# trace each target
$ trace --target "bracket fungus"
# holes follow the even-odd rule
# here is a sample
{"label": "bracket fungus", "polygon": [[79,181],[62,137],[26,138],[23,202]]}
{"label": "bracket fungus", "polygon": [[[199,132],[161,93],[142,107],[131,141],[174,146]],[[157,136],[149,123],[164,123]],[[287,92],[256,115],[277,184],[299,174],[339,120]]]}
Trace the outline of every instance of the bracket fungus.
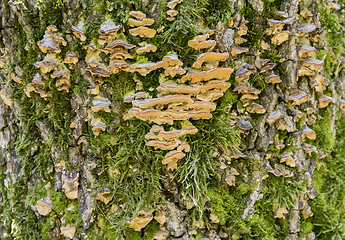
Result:
{"label": "bracket fungus", "polygon": [[277,218],[285,218],[285,214],[289,213],[288,212],[286,208],[284,207],[280,207],[282,208],[279,208],[276,212],[274,217]]}
{"label": "bracket fungus", "polygon": [[96,199],[101,201],[105,203],[106,204],[108,204],[110,202],[111,198],[110,195],[109,197],[110,191],[107,189],[106,188],[103,192],[99,192],[97,195]]}
{"label": "bracket fungus", "polygon": [[11,76],[14,81],[20,84],[22,84],[24,79],[18,74],[14,72],[10,74],[12,75]]}
{"label": "bracket fungus", "polygon": [[129,33],[134,36],[138,36],[142,37],[153,38],[156,34],[156,30],[145,27],[139,27],[135,28],[129,29]]}
{"label": "bracket fungus", "polygon": [[129,15],[135,17],[136,19],[141,20],[146,17],[146,14],[143,13],[139,11],[131,11],[130,10]]}
{"label": "bracket fungus", "polygon": [[77,26],[71,26],[70,29],[75,36],[80,40],[82,41],[86,41],[87,38],[86,37],[83,31]]}
{"label": "bracket fungus", "polygon": [[175,20],[175,16],[179,15],[177,14],[179,13],[175,10],[168,10],[167,9],[166,14],[170,16],[166,19],[169,21],[171,21]]}
{"label": "bracket fungus", "polygon": [[281,158],[280,163],[284,163],[285,162],[288,166],[293,167],[297,166],[296,165],[295,161],[292,157],[290,153],[286,152],[285,152]]}
{"label": "bracket fungus", "polygon": [[319,99],[319,106],[320,108],[324,108],[328,106],[329,103],[335,103],[336,99],[335,101],[335,98],[327,96],[328,95],[322,95]]}
{"label": "bracket fungus", "polygon": [[71,239],[73,239],[76,231],[76,228],[74,226],[68,225],[64,227],[61,227],[60,230],[62,235]]}
{"label": "bracket fungus", "polygon": [[138,44],[142,47],[136,49],[136,53],[139,54],[144,54],[150,52],[156,52],[157,48],[156,46],[149,44],[144,43],[140,43]]}
{"label": "bracket fungus", "polygon": [[312,140],[316,138],[316,132],[308,127],[307,127],[303,129],[301,133],[302,138],[304,139],[306,136],[308,139],[312,139]]}
{"label": "bracket fungus", "polygon": [[52,203],[49,196],[46,198],[44,198],[37,201],[36,208],[39,214],[45,216],[49,214],[52,210]]}
{"label": "bracket fungus", "polygon": [[91,125],[93,126],[92,130],[96,137],[97,136],[99,135],[101,131],[105,131],[106,130],[106,126],[105,123],[103,123],[101,119],[92,117],[91,121]]}
{"label": "bracket fungus", "polygon": [[97,112],[102,110],[109,113],[112,110],[109,107],[109,105],[112,103],[106,98],[104,98],[100,96],[96,96],[93,101],[93,105],[91,109],[92,109],[93,112]]}
{"label": "bracket fungus", "polygon": [[299,105],[308,101],[308,96],[305,92],[301,91],[297,91],[295,92],[288,97],[288,99],[291,103],[293,105]]}
{"label": "bracket fungus", "polygon": [[132,220],[127,222],[128,226],[129,227],[135,230],[135,231],[139,231],[147,225],[153,218],[153,210],[151,211],[145,211],[141,210],[140,212],[139,210],[137,217],[133,218]]}
{"label": "bracket fungus", "polygon": [[173,170],[177,169],[177,161],[185,157],[185,153],[181,152],[183,151],[174,150],[166,154],[163,160],[162,159],[162,164],[164,165],[168,164],[168,170],[174,171]]}
{"label": "bracket fungus", "polygon": [[225,52],[226,53],[207,52],[202,54],[201,54],[194,63],[193,66],[195,68],[200,69],[203,63],[211,63],[218,65],[218,64],[220,61],[224,61],[229,57],[229,53]]}
{"label": "bracket fungus", "polygon": [[79,177],[79,173],[75,171],[74,171],[70,173],[70,175],[63,174],[62,177],[63,184],[62,188],[63,188],[68,199],[74,199],[78,198],[78,189],[79,181],[78,183]]}
{"label": "bracket fungus", "polygon": [[317,49],[313,47],[305,45],[303,45],[298,52],[298,56],[301,58],[314,57],[314,56],[317,51]]}
{"label": "bracket fungus", "polygon": [[267,118],[267,121],[270,125],[271,124],[275,122],[280,119],[282,115],[280,111],[275,111],[271,113]]}
{"label": "bracket fungus", "polygon": [[13,106],[13,100],[7,96],[7,93],[5,88],[3,88],[0,92],[0,96],[4,103],[5,104],[8,106]]}
{"label": "bracket fungus", "polygon": [[239,175],[239,174],[236,169],[232,168],[231,169],[225,179],[225,180],[229,186],[233,186],[237,185],[235,183],[235,176],[238,175]]}
{"label": "bracket fungus", "polygon": [[167,7],[171,9],[174,9],[175,8],[177,4],[179,4],[183,2],[183,0],[171,0],[173,1],[169,1],[167,4]]}

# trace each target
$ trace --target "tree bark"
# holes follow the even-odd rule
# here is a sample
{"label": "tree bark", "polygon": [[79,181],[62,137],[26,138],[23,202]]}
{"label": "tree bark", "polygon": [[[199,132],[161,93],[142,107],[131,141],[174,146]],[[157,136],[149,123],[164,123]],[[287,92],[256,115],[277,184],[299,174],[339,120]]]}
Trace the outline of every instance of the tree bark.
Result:
{"label": "tree bark", "polygon": [[[0,97],[0,239],[282,239],[344,239],[344,174],[345,82],[344,13],[345,1],[295,0],[233,0],[178,0],[169,2],[148,0],[45,0],[0,0],[0,68],[1,88]],[[136,33],[140,24],[148,28],[147,32]]]}

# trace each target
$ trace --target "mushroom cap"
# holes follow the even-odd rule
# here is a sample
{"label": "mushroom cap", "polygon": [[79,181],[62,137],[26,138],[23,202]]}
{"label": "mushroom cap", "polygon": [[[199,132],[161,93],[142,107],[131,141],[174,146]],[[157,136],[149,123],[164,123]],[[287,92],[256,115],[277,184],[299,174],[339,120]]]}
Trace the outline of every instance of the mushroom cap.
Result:
{"label": "mushroom cap", "polygon": [[266,111],[266,109],[262,106],[256,103],[251,103],[247,108],[248,112],[253,113],[264,114]]}
{"label": "mushroom cap", "polygon": [[271,124],[280,119],[282,115],[280,111],[275,111],[273,112],[268,116],[267,121],[270,125]]}
{"label": "mushroom cap", "polygon": [[198,35],[193,38],[193,39],[188,41],[188,45],[189,47],[193,47],[197,44],[203,41],[207,41],[205,40],[210,36],[207,34],[203,34],[205,35]]}
{"label": "mushroom cap", "polygon": [[235,45],[231,46],[231,52],[232,56],[236,56],[243,53],[248,52],[248,48],[244,48],[239,46],[238,46]]}
{"label": "mushroom cap", "polygon": [[107,189],[106,188],[103,192],[99,192],[97,195],[96,199],[101,201],[105,203],[106,204],[108,204],[111,199],[112,198],[106,195],[110,194],[110,191]]}
{"label": "mushroom cap", "polygon": [[199,87],[193,86],[187,86],[172,84],[163,84],[158,87],[157,86],[157,91],[166,94],[191,94],[195,95],[199,93],[200,91]]}
{"label": "mushroom cap", "polygon": [[146,14],[143,13],[139,11],[130,11],[129,14],[131,16],[135,17],[135,18],[140,20],[141,19],[146,17]]}
{"label": "mushroom cap", "polygon": [[273,83],[271,84],[278,83],[282,82],[280,78],[280,76],[273,74],[269,76],[268,75],[266,82],[269,83]]}
{"label": "mushroom cap", "polygon": [[78,57],[73,55],[74,54],[69,54],[64,58],[63,63],[69,64],[70,63],[75,64],[79,61]]}
{"label": "mushroom cap", "polygon": [[182,143],[180,144],[182,145],[178,146],[177,150],[180,151],[189,152],[190,150],[190,145],[187,143]]}
{"label": "mushroom cap", "polygon": [[103,35],[104,33],[104,35],[115,34],[122,28],[122,25],[115,25],[115,24],[111,22],[108,22],[104,24],[103,23],[100,29],[98,29],[98,33]]}
{"label": "mushroom cap", "polygon": [[298,30],[299,36],[303,36],[307,33],[310,33],[316,30],[316,28],[317,28],[315,24],[306,24],[304,25],[300,28]]}
{"label": "mushroom cap", "polygon": [[112,59],[118,60],[133,59],[134,57],[130,54],[127,52],[120,50],[115,51],[114,54],[113,52],[109,58]]}
{"label": "mushroom cap", "polygon": [[11,76],[14,81],[18,83],[22,84],[24,79],[16,73],[12,72],[14,73],[11,73]]}
{"label": "mushroom cap", "polygon": [[331,0],[329,0],[328,3],[328,7],[331,9],[336,10],[340,10],[341,8],[341,6],[340,5],[336,3]]}
{"label": "mushroom cap", "polygon": [[300,58],[313,57],[317,51],[317,49],[311,46],[303,45],[298,52],[298,55]]}
{"label": "mushroom cap", "polygon": [[167,15],[169,15],[170,17],[174,17],[179,14],[178,13],[176,10],[168,10],[166,11]]}
{"label": "mushroom cap", "polygon": [[217,99],[218,99],[224,95],[224,93],[222,91],[218,90],[213,90],[200,94],[199,93],[196,97],[197,100],[206,101],[213,101]]}
{"label": "mushroom cap", "polygon": [[129,18],[128,20],[130,27],[136,27],[145,26],[149,26],[153,24],[154,22],[154,20],[152,19],[143,19],[142,21],[136,20],[132,18]]}
{"label": "mushroom cap", "polygon": [[157,125],[153,125],[150,131],[150,133],[156,134],[162,131],[164,131],[164,128],[161,126]]}
{"label": "mushroom cap", "polygon": [[233,175],[228,175],[225,179],[225,180],[229,186],[235,186],[235,176]]}
{"label": "mushroom cap", "polygon": [[6,60],[4,59],[0,59],[0,68],[5,68],[6,66]]}
{"label": "mushroom cap", "polygon": [[200,55],[199,56],[196,61],[193,65],[194,68],[200,69],[202,65],[204,62],[209,63],[217,62],[221,61],[225,61],[229,56],[229,54],[228,52],[222,53],[211,52],[207,52]]}
{"label": "mushroom cap", "polygon": [[167,67],[164,72],[165,75],[167,76],[171,75],[169,76],[174,77],[177,75],[182,75],[186,73],[187,72],[183,69],[176,67]]}
{"label": "mushroom cap", "polygon": [[240,36],[246,35],[248,30],[248,27],[244,25],[240,25],[237,29],[237,32],[236,33]]}
{"label": "mushroom cap", "polygon": [[164,56],[162,60],[162,62],[168,64],[168,66],[183,66],[183,62],[179,60],[177,56],[172,54],[169,55],[165,56]]}
{"label": "mushroom cap", "polygon": [[303,66],[309,68],[311,70],[318,72],[320,68],[324,66],[324,61],[316,59],[317,58],[311,58],[313,59],[309,59],[303,62]]}
{"label": "mushroom cap", "polygon": [[136,53],[139,54],[144,54],[150,52],[156,52],[157,48],[156,46],[149,44],[148,44],[144,46],[137,49],[136,48]]}
{"label": "mushroom cap", "polygon": [[295,161],[292,157],[290,153],[285,152],[282,157],[280,161],[280,163],[284,163],[285,162],[288,166],[293,167],[297,166],[296,165]]}
{"label": "mushroom cap", "polygon": [[289,35],[290,37],[291,33],[290,31],[281,31],[276,33],[275,33],[271,40],[271,43],[276,45],[280,45],[284,42],[288,40],[289,40]]}
{"label": "mushroom cap", "polygon": [[277,11],[276,14],[278,17],[284,18],[288,18],[288,14],[286,12],[282,11]]}
{"label": "mushroom cap", "polygon": [[129,29],[129,33],[134,36],[138,36],[139,35],[140,37],[144,37],[153,38],[156,34],[156,30],[145,27],[139,27],[135,28]]}
{"label": "mushroom cap", "polygon": [[198,72],[193,72],[184,76],[181,78],[181,82],[191,81],[191,83],[195,83],[203,81],[208,81],[212,79],[216,79],[226,81],[230,78],[230,76],[233,71],[233,69],[229,68],[216,68],[208,71]]}
{"label": "mushroom cap", "polygon": [[262,73],[272,69],[276,66],[276,63],[271,63],[269,64],[265,65],[267,66],[262,67],[260,73]]}
{"label": "mushroom cap", "polygon": [[258,99],[258,96],[257,95],[249,94],[243,94],[240,99],[240,100],[249,99],[254,99],[252,100]]}
{"label": "mushroom cap", "polygon": [[57,32],[58,30],[58,28],[54,25],[50,25],[46,27],[47,30],[51,32]]}
{"label": "mushroom cap", "polygon": [[296,91],[296,92],[289,96],[288,100],[292,102],[292,105],[299,105],[307,101],[308,101],[308,96],[305,92],[301,91]]}
{"label": "mushroom cap", "polygon": [[206,40],[208,41],[203,41],[199,43],[198,43],[192,47],[196,50],[205,50],[206,48],[206,51],[210,51],[215,47],[216,43],[216,41],[214,40]]}
{"label": "mushroom cap", "polygon": [[314,76],[311,82],[311,87],[315,89],[316,92],[323,92],[321,91],[326,90],[327,81],[326,78],[321,75],[318,74]]}
{"label": "mushroom cap", "polygon": [[107,50],[116,50],[127,49],[131,49],[135,47],[136,47],[136,45],[130,44],[126,41],[121,40],[117,40],[115,41],[111,44],[110,44],[106,47],[104,48]]}
{"label": "mushroom cap", "polygon": [[128,227],[132,228],[137,231],[139,231],[143,228],[153,219],[153,215],[152,214],[153,210],[151,211],[144,211],[142,210],[138,212],[138,216],[131,220],[132,221],[127,222],[128,226]]}
{"label": "mushroom cap", "polygon": [[335,98],[327,96],[328,95],[322,95],[319,99],[319,106],[320,108],[324,108],[328,106],[328,104],[332,102],[333,103],[335,103]]}
{"label": "mushroom cap", "polygon": [[60,227],[61,234],[68,238],[73,239],[74,236],[76,231],[76,228],[69,225],[68,225],[64,227]]}
{"label": "mushroom cap", "polygon": [[310,11],[306,10],[302,10],[301,12],[300,10],[300,15],[304,18],[312,17],[313,15]]}
{"label": "mushroom cap", "polygon": [[172,1],[171,1],[167,3],[167,7],[171,9],[174,9],[176,5],[182,2],[184,0],[174,0]]}
{"label": "mushroom cap", "polygon": [[79,39],[82,41],[86,41],[86,37],[84,33],[79,27],[75,26],[71,26],[70,29],[71,29],[73,34]]}
{"label": "mushroom cap", "polygon": [[109,71],[105,69],[98,67],[86,67],[85,70],[88,71],[93,75],[99,76],[102,77],[109,77],[110,75]]}
{"label": "mushroom cap", "polygon": [[285,214],[289,213],[288,212],[286,208],[284,207],[279,208],[276,212],[276,213],[274,217],[277,218],[285,218]]}
{"label": "mushroom cap", "polygon": [[59,71],[55,71],[51,74],[51,78],[54,78],[52,79],[59,77],[67,77],[67,73],[65,69]]}
{"label": "mushroom cap", "polygon": [[253,128],[252,124],[248,121],[243,120],[241,121],[237,121],[236,126],[240,128],[241,130],[246,131],[251,130]]}
{"label": "mushroom cap", "polygon": [[168,141],[163,141],[153,140],[146,143],[147,146],[149,146],[163,150],[172,150],[179,146],[181,143],[181,141],[177,139],[178,140],[172,141],[174,142]]}
{"label": "mushroom cap", "polygon": [[314,139],[316,138],[316,132],[311,129],[308,127],[306,127],[306,128],[302,130],[301,135],[303,139],[306,137],[313,140]]}
{"label": "mushroom cap", "polygon": [[201,92],[205,92],[209,90],[216,89],[221,90],[219,91],[225,92],[231,85],[231,83],[222,81],[220,80],[212,80],[198,87]]}
{"label": "mushroom cap", "polygon": [[206,101],[195,101],[192,103],[186,105],[188,106],[185,106],[189,109],[198,110],[210,111],[214,111],[216,109],[216,105],[212,102]]}
{"label": "mushroom cap", "polygon": [[240,36],[236,36],[234,40],[235,44],[238,45],[239,45],[246,42],[248,41]]}
{"label": "mushroom cap", "polygon": [[245,156],[243,153],[238,150],[231,150],[229,153],[231,159],[233,159],[244,158]]}
{"label": "mushroom cap", "polygon": [[312,76],[316,73],[315,72],[306,67],[301,67],[298,71],[298,75],[296,76]]}
{"label": "mushroom cap", "polygon": [[267,19],[269,26],[275,29],[282,30],[284,25],[285,25],[284,21],[280,20],[276,20],[267,18]]}
{"label": "mushroom cap", "polygon": [[61,51],[56,44],[52,39],[44,39],[39,41],[38,40],[37,44],[40,50],[44,53],[50,52],[51,53],[60,53]]}
{"label": "mushroom cap", "polygon": [[244,79],[250,75],[254,73],[245,67],[243,67],[239,69],[236,73],[236,77],[235,77],[237,82],[238,82],[243,79]]}
{"label": "mushroom cap", "polygon": [[102,110],[106,112],[111,112],[111,108],[110,110],[109,106],[111,103],[108,99],[98,96],[96,96],[92,103],[93,103],[93,105],[91,109],[93,112],[97,112]]}
{"label": "mushroom cap", "polygon": [[132,103],[134,107],[145,108],[155,107],[157,105],[166,105],[172,103],[179,103],[183,102],[189,104],[187,103],[192,103],[193,101],[190,96],[180,95],[169,95],[164,97],[148,99],[140,101],[138,100],[132,101]]}
{"label": "mushroom cap", "polygon": [[184,156],[185,158],[185,153],[181,152],[183,151],[173,150],[175,151],[172,151],[166,154],[164,159],[162,160],[162,164],[165,165],[172,161],[182,159]]}
{"label": "mushroom cap", "polygon": [[292,112],[294,116],[294,122],[298,122],[301,117],[303,117],[304,114],[302,114],[304,113],[298,110],[292,109]]}
{"label": "mushroom cap", "polygon": [[49,195],[47,198],[38,200],[36,206],[37,210],[39,214],[45,216],[49,214],[52,210],[52,203],[49,197]]}

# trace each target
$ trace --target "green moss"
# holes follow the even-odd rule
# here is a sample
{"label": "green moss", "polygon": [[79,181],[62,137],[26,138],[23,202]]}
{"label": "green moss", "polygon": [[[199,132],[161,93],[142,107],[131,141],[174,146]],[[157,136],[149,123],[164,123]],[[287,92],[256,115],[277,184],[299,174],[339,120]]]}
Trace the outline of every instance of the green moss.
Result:
{"label": "green moss", "polygon": [[130,228],[126,228],[125,232],[124,233],[128,240],[129,239],[137,240],[141,240],[143,239],[140,233],[140,232],[134,230]]}
{"label": "green moss", "polygon": [[150,222],[144,229],[144,239],[147,240],[153,240],[153,239],[156,234],[160,229],[160,224],[156,221],[154,220]]}
{"label": "green moss", "polygon": [[317,136],[317,140],[314,144],[316,145],[317,149],[321,149],[325,152],[331,152],[335,145],[336,141],[334,129],[332,129],[332,119],[331,121],[332,115],[331,109],[328,105],[328,107],[319,110],[319,115],[322,119],[315,121],[317,122],[310,127],[316,132]]}

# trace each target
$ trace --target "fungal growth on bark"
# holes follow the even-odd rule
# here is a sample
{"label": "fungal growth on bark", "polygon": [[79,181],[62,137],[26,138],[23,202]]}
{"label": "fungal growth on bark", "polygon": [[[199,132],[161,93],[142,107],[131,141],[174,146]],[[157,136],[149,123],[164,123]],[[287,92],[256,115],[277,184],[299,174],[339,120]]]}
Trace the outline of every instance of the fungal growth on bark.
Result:
{"label": "fungal growth on bark", "polygon": [[0,239],[156,239],[161,240],[184,239],[256,239],[345,239],[343,201],[344,197],[345,101],[345,24],[344,1],[295,1],[291,0],[275,1],[200,1],[190,0],[154,1],[27,0],[23,1],[0,1],[0,198]]}

